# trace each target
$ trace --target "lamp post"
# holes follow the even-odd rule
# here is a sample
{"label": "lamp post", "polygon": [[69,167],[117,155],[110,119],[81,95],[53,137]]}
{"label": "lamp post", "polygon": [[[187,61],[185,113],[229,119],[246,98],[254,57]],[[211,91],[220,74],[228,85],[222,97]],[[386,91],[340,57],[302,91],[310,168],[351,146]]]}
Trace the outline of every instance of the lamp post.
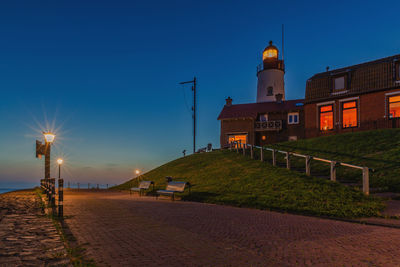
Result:
{"label": "lamp post", "polygon": [[63,159],[59,158],[57,160],[59,172],[58,179],[60,179],[61,167],[61,166],[63,163]]}

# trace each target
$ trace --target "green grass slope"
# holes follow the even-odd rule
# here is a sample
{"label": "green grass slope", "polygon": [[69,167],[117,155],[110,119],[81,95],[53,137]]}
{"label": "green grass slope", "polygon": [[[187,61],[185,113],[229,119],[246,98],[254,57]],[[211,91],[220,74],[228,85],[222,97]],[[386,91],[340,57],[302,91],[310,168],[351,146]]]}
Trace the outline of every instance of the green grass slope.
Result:
{"label": "green grass slope", "polygon": [[[296,212],[307,214],[344,217],[377,216],[384,206],[380,199],[365,196],[359,191],[341,184],[318,178],[309,177],[300,173],[273,166],[230,151],[217,151],[210,153],[196,154],[175,160],[159,167],[145,174],[141,178],[145,180],[154,180],[157,189],[164,189],[166,185],[165,176],[177,177],[176,180],[189,181],[192,185],[192,193],[190,197],[186,192],[182,197],[187,200],[238,206]],[[138,184],[135,179],[113,188],[120,189],[127,189]]]}
{"label": "green grass slope", "polygon": [[[375,172],[370,173],[370,183],[371,187],[379,188],[384,191],[400,192],[400,129],[384,129],[371,131],[343,134],[289,142],[281,143],[274,146],[278,148],[287,151],[294,151],[306,154],[353,164],[361,166],[365,166],[375,169]],[[343,167],[339,167],[337,176],[339,180],[351,180],[361,182],[361,171]],[[322,174],[329,175],[329,166],[325,163],[318,163],[314,162],[312,168],[312,175]],[[294,165],[300,168],[304,166],[304,160],[296,159]]]}

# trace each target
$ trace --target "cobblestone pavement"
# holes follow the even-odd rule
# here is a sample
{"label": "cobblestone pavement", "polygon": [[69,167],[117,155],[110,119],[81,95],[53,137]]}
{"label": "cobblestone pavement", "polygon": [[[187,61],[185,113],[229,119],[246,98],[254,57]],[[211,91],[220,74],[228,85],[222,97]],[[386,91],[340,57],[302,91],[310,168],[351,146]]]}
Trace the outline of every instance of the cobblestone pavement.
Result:
{"label": "cobblestone pavement", "polygon": [[57,266],[70,265],[64,246],[56,229],[51,220],[43,215],[40,205],[39,199],[35,192],[31,190],[12,192],[4,194],[0,194],[0,266]]}
{"label": "cobblestone pavement", "polygon": [[242,208],[190,202],[159,200],[149,197],[129,196],[129,193],[109,192],[67,191],[65,198],[65,213],[71,216],[66,221],[79,243],[87,248],[87,254],[101,266],[261,266],[400,266],[400,230],[396,229],[343,222],[296,215]]}

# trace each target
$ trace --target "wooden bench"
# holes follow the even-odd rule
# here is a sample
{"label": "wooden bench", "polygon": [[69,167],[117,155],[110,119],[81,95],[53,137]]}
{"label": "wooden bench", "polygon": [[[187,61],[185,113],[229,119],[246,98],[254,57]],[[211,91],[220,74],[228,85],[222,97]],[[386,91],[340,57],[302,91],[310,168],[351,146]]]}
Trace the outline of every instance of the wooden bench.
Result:
{"label": "wooden bench", "polygon": [[130,189],[130,194],[132,194],[132,192],[138,192],[140,197],[142,195],[144,191],[149,189],[150,185],[153,185],[153,191],[154,189],[154,182],[152,181],[142,181],[140,182],[138,187],[134,187]]}
{"label": "wooden bench", "polygon": [[189,189],[189,194],[191,193],[190,190],[191,186],[189,182],[172,181],[168,183],[166,189],[164,190],[157,190],[157,197],[160,195],[170,196],[173,201],[174,199],[175,193],[183,193],[186,187],[186,185]]}

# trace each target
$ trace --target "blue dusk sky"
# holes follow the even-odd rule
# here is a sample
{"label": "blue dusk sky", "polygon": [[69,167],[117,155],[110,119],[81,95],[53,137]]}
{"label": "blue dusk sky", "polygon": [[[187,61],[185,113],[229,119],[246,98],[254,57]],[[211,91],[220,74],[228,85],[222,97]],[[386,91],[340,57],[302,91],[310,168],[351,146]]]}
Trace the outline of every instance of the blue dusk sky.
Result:
{"label": "blue dusk sky", "polygon": [[[229,95],[236,104],[254,102],[256,97],[256,67],[261,61],[261,53],[271,39],[281,49],[281,25],[285,24],[286,99],[303,98],[306,80],[314,74],[325,70],[326,65],[333,69],[389,56],[400,53],[400,1],[151,1],[16,1],[0,1],[0,126],[0,187],[36,183],[43,175],[43,161],[35,158],[35,139],[41,139],[40,130],[55,129],[57,136],[52,152],[52,159],[62,156],[65,160],[63,176],[67,181],[116,184],[131,178],[135,169],[146,171],[181,156],[184,149],[192,151],[191,94],[190,86],[180,86],[179,82],[198,77],[198,147],[204,147],[209,142],[219,147],[219,123],[217,117]],[[51,173],[55,176],[57,166],[53,165]]]}

